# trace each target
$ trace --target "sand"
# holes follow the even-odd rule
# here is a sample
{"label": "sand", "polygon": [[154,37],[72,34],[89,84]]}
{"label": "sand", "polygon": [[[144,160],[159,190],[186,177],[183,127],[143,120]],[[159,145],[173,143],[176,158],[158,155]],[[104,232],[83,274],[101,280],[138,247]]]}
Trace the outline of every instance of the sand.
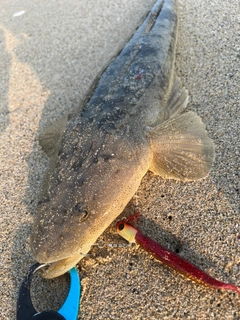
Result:
{"label": "sand", "polygon": [[[78,107],[95,78],[102,69],[127,41],[155,1],[134,0],[96,1],[91,0],[73,1],[53,0],[41,2],[35,0],[11,1],[0,0],[0,206],[0,319],[16,319],[16,301],[20,284],[30,265],[34,263],[29,248],[29,235],[38,200],[41,180],[47,167],[47,160],[38,143],[37,137],[43,128],[56,119],[66,110],[71,111]],[[240,268],[239,163],[239,67],[240,51],[239,38],[238,1],[224,0],[179,0],[179,35],[176,59],[176,71],[190,94],[189,110],[196,111],[206,124],[210,136],[214,139],[216,146],[216,161],[209,177],[199,182],[185,183],[164,180],[149,173],[144,178],[138,192],[122,215],[130,215],[135,208],[142,213],[136,225],[143,232],[184,257],[220,280],[240,285]],[[89,256],[80,262],[79,268],[83,289],[79,319],[240,319],[240,297],[236,293],[215,291],[196,284],[157,262],[142,250],[136,247],[113,248],[106,246],[102,248],[94,247]],[[54,280],[43,281],[37,274],[32,285],[32,293],[35,304],[39,309],[59,307],[64,300],[68,287],[68,277],[64,276]],[[115,232],[114,224],[100,237],[105,244],[124,243]]]}

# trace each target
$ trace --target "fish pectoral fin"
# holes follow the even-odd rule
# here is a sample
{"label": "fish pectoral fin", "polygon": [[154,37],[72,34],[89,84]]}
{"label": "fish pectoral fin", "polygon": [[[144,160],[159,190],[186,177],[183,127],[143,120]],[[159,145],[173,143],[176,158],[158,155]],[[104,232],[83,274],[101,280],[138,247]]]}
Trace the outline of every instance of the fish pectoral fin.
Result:
{"label": "fish pectoral fin", "polygon": [[165,122],[149,131],[150,133],[151,145],[153,152],[153,159],[149,169],[154,173],[159,175],[164,178],[180,180],[195,180],[203,178],[208,174],[212,166],[214,159],[214,147],[213,140],[209,138],[205,129],[205,126],[198,115],[193,112],[187,112]]}
{"label": "fish pectoral fin", "polygon": [[44,151],[48,157],[51,157],[55,155],[59,152],[62,137],[63,133],[66,128],[68,120],[67,114],[65,114],[65,115],[58,119],[57,121],[50,125],[45,129],[43,131],[38,137],[39,143]]}
{"label": "fish pectoral fin", "polygon": [[188,99],[189,98],[187,90],[183,87],[181,82],[179,78],[175,75],[173,82],[173,83],[170,94],[168,100],[166,108],[164,112],[164,121],[165,121],[174,117],[179,114],[187,107]]}

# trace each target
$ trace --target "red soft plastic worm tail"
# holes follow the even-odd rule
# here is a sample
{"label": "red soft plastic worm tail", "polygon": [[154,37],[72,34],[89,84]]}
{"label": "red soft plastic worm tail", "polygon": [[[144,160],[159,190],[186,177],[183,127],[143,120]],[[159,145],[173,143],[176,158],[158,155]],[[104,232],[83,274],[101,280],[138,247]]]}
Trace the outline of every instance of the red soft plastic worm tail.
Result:
{"label": "red soft plastic worm tail", "polygon": [[136,234],[135,239],[136,243],[140,245],[140,246],[151,254],[158,260],[179,272],[180,273],[198,282],[215,289],[229,290],[234,291],[240,294],[240,288],[232,284],[225,283],[214,278],[209,275],[197,267],[181,257],[173,252],[165,248],[158,243],[138,231]]}
{"label": "red soft plastic worm tail", "polygon": [[214,278],[209,275],[194,265],[189,262],[170,250],[165,248],[155,241],[146,236],[132,226],[125,222],[121,221],[117,223],[116,229],[118,233],[129,242],[134,242],[141,246],[145,250],[155,257],[156,259],[160,261],[164,264],[174,269],[178,272],[188,277],[197,282],[207,286],[215,289],[228,290],[234,291],[240,294],[240,288],[232,284],[225,283]]}

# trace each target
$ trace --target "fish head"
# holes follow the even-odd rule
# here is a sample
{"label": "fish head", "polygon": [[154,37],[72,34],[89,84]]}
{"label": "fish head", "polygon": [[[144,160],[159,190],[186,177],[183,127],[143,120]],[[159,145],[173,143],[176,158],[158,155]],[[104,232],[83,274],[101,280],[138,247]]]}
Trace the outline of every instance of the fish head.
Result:
{"label": "fish head", "polygon": [[83,230],[88,229],[88,220],[90,216],[90,212],[85,201],[78,200],[74,195],[74,189],[72,185],[63,183],[57,187],[55,196],[53,195],[40,203],[38,207],[37,214],[34,221],[30,238],[32,255],[40,263],[49,264],[49,268],[43,268],[41,272],[45,278],[50,278],[55,277],[64,273],[72,267],[90,250],[91,246],[85,238]]}
{"label": "fish head", "polygon": [[42,275],[46,278],[53,278],[66,272],[78,263],[89,251],[97,239],[112,222],[123,210],[134,194],[148,168],[149,161],[145,159],[146,150],[141,150],[145,161],[139,160],[137,153],[127,139],[120,135],[104,135],[103,141],[99,136],[95,144],[84,141],[87,153],[77,151],[69,152],[70,158],[59,165],[50,180],[50,185],[47,199],[38,205],[38,211],[33,224],[30,241],[32,256],[40,263],[49,264],[48,268],[42,269]]}

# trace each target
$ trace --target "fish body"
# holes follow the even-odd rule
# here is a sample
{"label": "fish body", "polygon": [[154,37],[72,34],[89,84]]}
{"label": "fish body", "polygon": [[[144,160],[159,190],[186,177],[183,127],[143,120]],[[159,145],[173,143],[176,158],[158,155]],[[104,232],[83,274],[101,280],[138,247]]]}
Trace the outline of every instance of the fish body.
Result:
{"label": "fish body", "polygon": [[201,119],[193,112],[181,113],[187,107],[188,95],[174,72],[175,49],[177,36],[177,8],[175,0],[156,1],[156,3],[142,24],[118,56],[108,67],[102,75],[90,99],[86,103],[82,113],[68,121],[66,117],[45,130],[39,138],[40,143],[50,159],[49,161],[52,172],[45,180],[43,200],[39,204],[31,235],[31,248],[34,258],[41,263],[50,263],[49,268],[44,271],[43,276],[49,278],[61,275],[75,265],[91,248],[98,238],[111,223],[123,210],[139,187],[141,180],[148,170],[163,177],[184,180],[193,180],[205,177],[211,168],[214,156],[214,148],[212,140],[208,137]]}

